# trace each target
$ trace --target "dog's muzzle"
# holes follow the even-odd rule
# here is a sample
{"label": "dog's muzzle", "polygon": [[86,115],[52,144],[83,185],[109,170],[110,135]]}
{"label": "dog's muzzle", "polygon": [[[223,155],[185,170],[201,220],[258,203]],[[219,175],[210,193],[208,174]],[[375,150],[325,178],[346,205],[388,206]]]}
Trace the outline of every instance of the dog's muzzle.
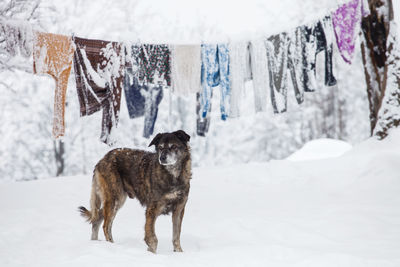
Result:
{"label": "dog's muzzle", "polygon": [[162,165],[174,165],[177,161],[176,155],[175,154],[161,153],[159,156],[159,163]]}

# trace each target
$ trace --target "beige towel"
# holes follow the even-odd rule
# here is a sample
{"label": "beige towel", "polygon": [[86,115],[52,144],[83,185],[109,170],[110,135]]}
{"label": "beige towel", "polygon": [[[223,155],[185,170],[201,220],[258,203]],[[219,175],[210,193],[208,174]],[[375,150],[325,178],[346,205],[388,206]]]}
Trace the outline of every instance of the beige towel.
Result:
{"label": "beige towel", "polygon": [[171,70],[172,74],[172,78],[173,92],[177,94],[183,95],[187,95],[191,93],[196,93],[200,91],[200,87],[201,83],[200,79],[201,75],[201,49],[200,45],[176,45],[171,47],[172,53],[172,66]]}

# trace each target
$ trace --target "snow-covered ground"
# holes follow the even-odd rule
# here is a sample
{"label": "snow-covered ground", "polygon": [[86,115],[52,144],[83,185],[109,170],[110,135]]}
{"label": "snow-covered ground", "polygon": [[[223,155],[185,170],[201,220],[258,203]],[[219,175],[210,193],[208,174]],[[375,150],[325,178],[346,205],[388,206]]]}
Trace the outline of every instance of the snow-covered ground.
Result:
{"label": "snow-covered ground", "polygon": [[[364,266],[400,266],[400,155],[400,130],[395,130],[385,141],[367,140],[339,157],[326,159],[293,162],[288,160],[272,161],[268,163],[194,169],[191,191],[183,224],[182,241],[184,253],[172,253],[171,235],[172,229],[170,216],[159,217],[156,227],[159,242],[158,255],[147,252],[143,239],[144,211],[137,201],[128,200],[117,216],[113,229],[115,244],[103,241],[90,241],[90,227],[79,215],[76,209],[80,205],[88,206],[91,182],[91,176],[77,176],[26,182],[5,183],[0,185],[0,266],[213,266]],[[327,149],[332,146],[321,143]],[[296,158],[303,157],[300,151]],[[304,157],[310,157],[308,151]]]}

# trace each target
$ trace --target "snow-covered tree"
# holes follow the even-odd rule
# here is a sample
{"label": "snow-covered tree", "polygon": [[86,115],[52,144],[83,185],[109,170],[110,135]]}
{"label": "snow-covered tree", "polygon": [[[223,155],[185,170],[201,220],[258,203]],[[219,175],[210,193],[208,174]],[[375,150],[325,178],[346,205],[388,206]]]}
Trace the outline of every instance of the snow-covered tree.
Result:
{"label": "snow-covered tree", "polygon": [[362,28],[364,35],[364,39],[361,45],[370,110],[370,114],[371,134],[375,134],[382,138],[386,137],[388,129],[399,126],[400,102],[400,65],[399,60],[400,56],[397,37],[397,28],[394,20],[393,5],[392,0],[369,0],[370,14],[362,20]]}
{"label": "snow-covered tree", "polygon": [[387,62],[386,87],[379,112],[378,117],[377,124],[374,130],[375,134],[382,138],[387,137],[389,128],[398,127],[400,124],[400,51],[399,38],[396,39],[396,25],[392,20],[390,30],[391,31],[388,37],[388,55]]}

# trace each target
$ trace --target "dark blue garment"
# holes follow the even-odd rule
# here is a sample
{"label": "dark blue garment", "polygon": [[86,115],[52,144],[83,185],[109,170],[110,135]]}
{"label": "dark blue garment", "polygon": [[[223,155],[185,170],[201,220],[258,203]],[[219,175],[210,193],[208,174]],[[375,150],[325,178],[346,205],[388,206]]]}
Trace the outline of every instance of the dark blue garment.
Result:
{"label": "dark blue garment", "polygon": [[138,80],[132,72],[132,68],[127,68],[125,73],[124,84],[125,97],[130,118],[136,118],[144,115],[145,111],[145,99],[140,90],[141,90],[142,86],[140,86]]}
{"label": "dark blue garment", "polygon": [[148,138],[153,134],[154,130],[154,126],[157,118],[158,112],[158,107],[163,97],[163,88],[161,85],[153,86],[155,85],[151,85],[149,86],[143,86],[141,92],[145,97],[145,106],[144,110],[145,110],[144,114],[145,118],[144,124],[144,128],[143,137]]}
{"label": "dark blue garment", "polygon": [[325,55],[325,86],[332,86],[336,85],[337,81],[333,73],[333,44],[331,39],[327,38],[327,34],[333,31],[332,26],[331,19],[329,15],[327,17],[311,26],[302,26],[303,42],[304,42],[302,50],[303,56],[303,61],[304,69],[303,73],[304,79],[304,91],[308,92],[312,92],[316,90],[316,57],[318,53],[324,51]]}
{"label": "dark blue garment", "polygon": [[210,123],[210,119],[209,116],[203,117],[201,113],[200,115],[201,106],[200,99],[200,93],[197,93],[196,96],[197,103],[196,108],[197,119],[196,124],[196,131],[198,136],[203,136],[203,138],[208,131]]}
{"label": "dark blue garment", "polygon": [[[125,96],[128,110],[130,118],[135,118],[144,116],[144,124],[143,137],[148,138],[153,134],[155,122],[158,114],[158,107],[163,97],[163,88],[161,84],[157,85],[150,83],[145,79],[140,80],[140,72],[144,73],[146,71],[145,66],[143,63],[143,58],[140,57],[140,53],[144,51],[142,46],[138,45],[134,45],[126,50],[126,64],[124,84]],[[142,56],[146,55],[145,52]]]}

